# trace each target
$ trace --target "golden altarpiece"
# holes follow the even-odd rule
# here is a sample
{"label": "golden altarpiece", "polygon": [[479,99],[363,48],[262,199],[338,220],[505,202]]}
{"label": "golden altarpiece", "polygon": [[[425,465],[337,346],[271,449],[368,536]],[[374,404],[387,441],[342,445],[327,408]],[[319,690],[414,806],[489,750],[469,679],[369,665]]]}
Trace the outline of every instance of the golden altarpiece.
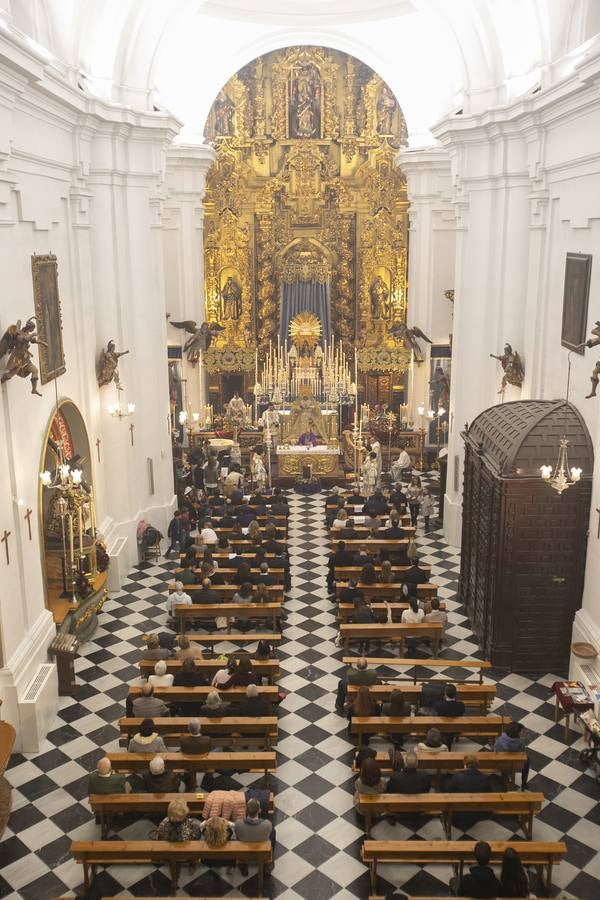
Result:
{"label": "golden altarpiece", "polygon": [[[333,338],[350,362],[353,379],[356,365],[360,399],[370,403],[404,403],[404,375],[412,359],[409,351],[390,332],[406,318],[408,207],[405,178],[394,162],[398,151],[406,142],[406,126],[400,106],[389,88],[375,72],[354,58],[334,50],[304,46],[275,51],[248,64],[228,81],[214,102],[206,124],[206,137],[218,154],[208,176],[205,203],[205,274],[206,320],[223,326],[204,355],[211,404],[221,409],[236,390],[252,409],[257,372],[275,346],[287,353],[299,312],[320,318],[320,340],[326,349]],[[312,306],[301,307],[308,283]],[[314,296],[322,306],[315,313]],[[293,298],[287,309],[286,295]]]}

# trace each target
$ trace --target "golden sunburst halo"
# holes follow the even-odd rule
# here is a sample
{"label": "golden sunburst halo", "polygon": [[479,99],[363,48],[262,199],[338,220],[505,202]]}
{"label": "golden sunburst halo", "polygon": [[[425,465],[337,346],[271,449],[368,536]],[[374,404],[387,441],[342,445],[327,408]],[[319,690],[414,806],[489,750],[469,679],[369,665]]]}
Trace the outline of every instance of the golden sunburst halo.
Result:
{"label": "golden sunburst halo", "polygon": [[319,341],[322,329],[320,320],[314,313],[307,311],[303,311],[294,317],[290,323],[289,328],[290,337],[294,345],[299,349],[306,348],[310,351],[316,347]]}

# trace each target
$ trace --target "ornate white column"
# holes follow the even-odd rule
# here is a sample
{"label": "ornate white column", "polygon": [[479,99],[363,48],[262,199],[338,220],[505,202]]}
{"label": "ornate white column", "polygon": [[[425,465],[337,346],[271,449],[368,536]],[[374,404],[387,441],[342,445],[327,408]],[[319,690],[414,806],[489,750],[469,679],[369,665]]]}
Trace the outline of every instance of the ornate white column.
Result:
{"label": "ornate white column", "polygon": [[441,124],[434,132],[450,156],[457,222],[452,381],[451,389],[448,456],[448,472],[444,516],[445,535],[451,545],[461,546],[464,449],[461,431],[483,410],[496,403],[525,397],[525,392],[512,388],[503,397],[498,394],[502,373],[499,363],[490,358],[490,353],[500,354],[506,341],[522,355],[524,343],[524,315],[527,293],[527,270],[529,239],[529,201],[530,185],[525,144],[520,130],[496,122],[493,128],[478,121],[468,123],[451,119]]}
{"label": "ornate white column", "polygon": [[[203,202],[207,174],[216,157],[214,150],[207,145],[182,145],[172,145],[167,154],[166,186],[167,194],[162,210],[163,247],[166,301],[167,310],[174,321],[193,320],[199,325],[205,320],[204,268],[204,215]],[[187,381],[187,399],[193,411],[207,400],[205,373],[200,371],[200,366],[190,366],[184,358],[182,370]],[[169,326],[167,330],[167,339],[170,344],[179,343],[184,344],[188,335]]]}
{"label": "ornate white column", "polygon": [[[410,327],[417,326],[436,344],[447,344],[452,330],[452,305],[444,296],[444,291],[454,287],[455,239],[455,215],[452,199],[450,160],[447,151],[437,147],[424,150],[404,150],[398,155],[397,162],[407,179],[407,190],[409,201],[409,254],[407,323]],[[429,363],[430,347],[426,342],[420,341],[427,359],[421,364],[415,364],[409,376],[408,417],[420,426],[417,410],[420,404],[428,404],[430,367]]]}

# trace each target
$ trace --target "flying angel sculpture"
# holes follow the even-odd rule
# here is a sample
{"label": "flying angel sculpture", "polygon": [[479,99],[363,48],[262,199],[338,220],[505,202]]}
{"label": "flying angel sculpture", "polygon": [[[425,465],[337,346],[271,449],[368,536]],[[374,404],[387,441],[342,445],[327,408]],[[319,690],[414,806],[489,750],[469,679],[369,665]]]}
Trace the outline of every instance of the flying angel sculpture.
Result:
{"label": "flying angel sculpture", "polygon": [[391,329],[392,336],[398,341],[402,341],[405,347],[413,351],[415,362],[422,363],[425,358],[422,350],[416,338],[418,338],[431,344],[432,342],[422,331],[420,328],[414,326],[410,328],[404,323],[399,323]]}
{"label": "flying angel sculpture", "polygon": [[204,322],[198,327],[196,322],[191,320],[176,322],[170,320],[170,315],[167,313],[167,318],[172,326],[185,331],[191,335],[187,340],[183,349],[187,354],[187,359],[192,365],[196,365],[200,358],[201,353],[208,350],[214,337],[225,329],[217,323],[210,323]]}

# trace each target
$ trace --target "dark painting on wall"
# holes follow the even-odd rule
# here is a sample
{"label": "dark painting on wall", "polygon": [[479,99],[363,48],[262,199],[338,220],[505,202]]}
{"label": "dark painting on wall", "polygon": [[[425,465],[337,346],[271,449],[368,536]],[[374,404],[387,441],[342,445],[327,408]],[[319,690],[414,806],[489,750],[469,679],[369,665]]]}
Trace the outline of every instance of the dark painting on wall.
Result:
{"label": "dark painting on wall", "polygon": [[592,256],[588,254],[567,253],[565,270],[561,340],[561,345],[583,355],[586,335]]}
{"label": "dark painting on wall", "polygon": [[35,313],[37,321],[37,329],[39,340],[40,383],[45,384],[53,380],[66,371],[62,335],[62,323],[58,284],[57,257],[51,254],[46,255],[33,255],[31,259]]}

